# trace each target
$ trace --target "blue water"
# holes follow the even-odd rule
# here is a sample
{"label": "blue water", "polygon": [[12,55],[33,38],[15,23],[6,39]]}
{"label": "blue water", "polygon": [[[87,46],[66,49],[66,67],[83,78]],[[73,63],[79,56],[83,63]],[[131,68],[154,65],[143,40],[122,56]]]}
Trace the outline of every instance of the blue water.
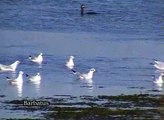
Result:
{"label": "blue water", "polygon": [[[163,3],[164,5],[164,0],[135,0],[137,1],[131,0],[120,1],[114,0],[93,0],[95,1],[90,0],[86,0],[78,1],[74,0],[70,1],[60,0],[18,0],[0,0],[0,29],[26,30],[31,31],[37,30],[37,31],[70,32],[102,32],[100,33],[106,32],[110,33],[137,34],[146,34],[151,35],[152,33],[158,35],[162,35],[163,33],[162,26],[163,28],[163,21],[164,13],[163,15],[164,8]],[[80,16],[80,4],[86,4],[86,12],[91,10],[101,14],[95,15],[88,15]]]}
{"label": "blue water", "polygon": [[[0,63],[5,64],[9,64],[19,59],[21,62],[15,73],[0,73],[0,94],[7,96],[1,99],[2,101],[8,99],[19,99],[27,97],[31,98],[35,98],[58,95],[71,95],[75,96],[86,95],[108,95],[131,94],[141,93],[164,94],[164,86],[157,86],[152,83],[154,75],[158,77],[159,73],[151,64],[155,59],[164,61],[163,50],[164,52],[164,31],[163,27],[164,23],[163,19],[164,17],[164,0],[154,0],[126,0],[122,1],[112,0],[79,1],[66,1],[62,0],[58,1],[46,0],[0,0]],[[16,76],[20,70],[33,75],[40,71],[43,80],[38,84],[28,83],[25,75],[23,86],[18,87],[7,84],[6,76]],[[75,69],[82,72],[87,72],[92,66],[96,69],[93,79],[93,83],[88,83],[85,81],[77,80],[75,75],[64,66],[66,59],[71,55],[75,55]],[[28,55],[35,55],[41,52],[43,53],[44,60],[41,66],[31,63],[28,59]],[[80,15],[80,3],[84,3],[87,7],[85,12],[93,10],[98,13],[97,15]],[[9,115],[2,110],[0,116],[6,117]],[[153,90],[158,90],[158,92],[154,92]],[[17,113],[12,115],[16,117]]]}

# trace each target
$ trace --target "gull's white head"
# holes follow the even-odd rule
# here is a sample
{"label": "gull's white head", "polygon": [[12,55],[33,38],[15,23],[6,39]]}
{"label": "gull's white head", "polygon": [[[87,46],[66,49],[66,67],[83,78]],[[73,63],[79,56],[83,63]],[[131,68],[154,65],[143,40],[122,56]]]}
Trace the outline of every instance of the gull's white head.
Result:
{"label": "gull's white head", "polygon": [[40,73],[37,73],[37,76],[40,76]]}
{"label": "gull's white head", "polygon": [[19,71],[19,74],[23,75],[23,71]]}
{"label": "gull's white head", "polygon": [[19,64],[20,62],[18,59],[15,63]]}
{"label": "gull's white head", "polygon": [[96,71],[93,67],[92,69],[91,67],[90,72],[95,72]]}
{"label": "gull's white head", "polygon": [[70,59],[74,59],[74,56],[70,56]]}
{"label": "gull's white head", "polygon": [[38,54],[42,56],[44,54],[42,53]]}

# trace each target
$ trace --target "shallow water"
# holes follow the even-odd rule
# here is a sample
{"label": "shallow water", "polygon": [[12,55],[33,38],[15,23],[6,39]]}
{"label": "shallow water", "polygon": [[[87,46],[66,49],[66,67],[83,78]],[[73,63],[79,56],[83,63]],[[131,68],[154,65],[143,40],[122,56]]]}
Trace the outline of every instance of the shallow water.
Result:
{"label": "shallow water", "polygon": [[[151,90],[158,89],[152,84],[153,78],[152,80],[153,75],[159,75],[155,70],[151,64],[155,58],[162,59],[162,57],[160,53],[163,49],[163,41],[159,40],[158,41],[148,38],[140,38],[137,41],[137,36],[130,35],[128,36],[123,36],[120,38],[112,38],[115,36],[112,34],[100,34],[98,35],[86,33],[58,33],[36,32],[8,31],[1,31],[0,36],[3,37],[4,42],[0,45],[1,63],[8,64],[16,60],[20,60],[21,62],[17,69],[16,73],[0,73],[1,83],[1,94],[6,95],[5,99],[6,98],[12,99],[18,97],[39,97],[43,96],[64,95],[74,95],[78,96],[83,95],[96,95],[103,94],[110,95],[127,94],[131,94],[143,92],[149,92],[146,90]],[[25,73],[33,75],[40,71],[42,78],[40,83],[33,84],[28,82],[26,77],[24,75],[24,81],[23,86],[19,87],[9,85],[5,79],[6,76],[12,76],[17,74],[17,72],[21,70]],[[86,72],[92,67],[93,67],[97,70],[94,75],[92,84],[86,81],[77,80],[75,75],[64,66],[65,62],[69,55],[75,55],[75,68],[77,71]],[[43,52],[44,61],[42,65],[34,64],[28,60],[28,56],[38,54],[36,53]],[[160,87],[161,90],[163,91],[163,87]],[[121,40],[126,39],[128,40]],[[149,39],[151,40],[144,40]]]}
{"label": "shallow water", "polygon": [[[9,64],[19,59],[21,62],[15,73],[0,73],[0,89],[1,95],[6,95],[0,100],[13,99],[17,99],[27,97],[32,98],[36,98],[44,96],[63,95],[71,95],[75,96],[86,95],[109,95],[130,94],[143,93],[164,94],[164,87],[152,84],[153,76],[158,76],[159,72],[155,70],[151,63],[156,59],[164,61],[162,51],[164,51],[164,36],[162,27],[163,27],[163,16],[162,12],[164,8],[162,0],[153,1],[139,0],[137,1],[127,0],[123,2],[111,0],[95,1],[81,1],[87,5],[86,11],[92,10],[101,14],[91,16],[87,15],[81,16],[79,9],[81,2],[75,1],[68,2],[64,1],[56,1],[42,0],[30,1],[19,0],[15,1],[7,0],[8,1],[0,0],[0,19],[0,63],[5,64]],[[77,80],[75,75],[64,66],[66,59],[71,55],[75,55],[75,68],[77,71],[86,72],[93,66],[96,70],[92,83],[84,81]],[[13,86],[8,84],[6,80],[6,76],[16,76],[21,69],[25,73],[33,75],[40,71],[42,78],[41,82],[35,84],[27,82],[27,79],[24,74],[24,82],[22,86]],[[43,52],[44,61],[42,65],[34,64],[28,60],[28,56],[38,54],[39,52]]]}

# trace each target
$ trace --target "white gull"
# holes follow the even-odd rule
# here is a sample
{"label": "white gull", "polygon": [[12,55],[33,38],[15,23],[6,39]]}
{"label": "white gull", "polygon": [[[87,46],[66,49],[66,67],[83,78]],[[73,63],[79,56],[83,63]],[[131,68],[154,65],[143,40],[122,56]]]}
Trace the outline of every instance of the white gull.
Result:
{"label": "white gull", "polygon": [[24,83],[23,82],[23,71],[19,71],[18,77],[16,78],[8,78],[6,79],[10,82],[8,83],[15,85]]}
{"label": "white gull", "polygon": [[21,61],[16,60],[18,61],[16,61],[13,63],[9,65],[6,65],[0,64],[0,70],[1,72],[10,71],[15,71],[17,67],[20,62]]}
{"label": "white gull", "polygon": [[73,69],[74,65],[74,60],[73,62],[74,56],[70,56],[68,60],[67,60],[65,65],[66,65],[67,68],[72,69]]}
{"label": "white gull", "polygon": [[161,73],[159,77],[154,80],[153,83],[158,84],[163,84],[164,82],[163,81],[164,73]]}
{"label": "white gull", "polygon": [[31,76],[27,74],[25,75],[27,76],[29,81],[34,82],[40,81],[41,79],[41,77],[40,73],[35,74],[37,75]]}
{"label": "white gull", "polygon": [[78,76],[79,79],[84,80],[92,80],[93,76],[93,74],[96,70],[93,68],[91,68],[88,73],[85,73],[83,74],[79,72],[76,72],[75,70],[71,70]]}
{"label": "white gull", "polygon": [[29,56],[29,59],[33,62],[41,64],[43,60],[43,56],[42,55],[44,54],[40,53],[39,55],[35,56]]}
{"label": "white gull", "polygon": [[154,61],[154,67],[160,70],[164,70],[164,62],[158,61]]}

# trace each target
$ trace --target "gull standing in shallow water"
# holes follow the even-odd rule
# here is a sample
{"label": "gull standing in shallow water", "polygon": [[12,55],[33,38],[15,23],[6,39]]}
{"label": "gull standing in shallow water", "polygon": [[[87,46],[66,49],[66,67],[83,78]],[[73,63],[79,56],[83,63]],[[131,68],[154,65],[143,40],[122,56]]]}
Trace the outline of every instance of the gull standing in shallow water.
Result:
{"label": "gull standing in shallow water", "polygon": [[164,62],[158,61],[154,61],[154,67],[160,70],[164,70]]}
{"label": "gull standing in shallow water", "polygon": [[10,71],[15,71],[17,67],[20,62],[21,61],[16,60],[18,61],[16,61],[13,63],[9,65],[4,65],[0,64],[0,70],[1,72]]}
{"label": "gull standing in shallow water", "polygon": [[27,79],[28,77],[28,82],[33,84],[37,93],[39,93],[40,89],[41,77],[40,73],[35,74],[37,75],[30,75],[26,74]]}
{"label": "gull standing in shallow water", "polygon": [[26,73],[26,77],[28,77],[28,80],[32,82],[37,82],[41,80],[41,76],[40,73],[35,74],[37,75],[31,76],[27,74]]}
{"label": "gull standing in shallow water", "polygon": [[73,69],[74,65],[74,60],[73,62],[74,56],[70,56],[68,60],[67,60],[65,65],[66,65],[67,68],[72,69]]}
{"label": "gull standing in shallow water", "polygon": [[41,64],[43,60],[43,56],[42,55],[44,54],[41,53],[37,56],[29,56],[29,58],[31,61],[36,63]]}
{"label": "gull standing in shallow water", "polygon": [[159,77],[153,81],[153,83],[158,84],[163,84],[164,82],[163,81],[164,73],[161,73]]}
{"label": "gull standing in shallow water", "polygon": [[80,74],[82,73],[77,72],[74,70],[71,71],[75,72],[73,73],[77,75],[79,79],[84,80],[92,80],[93,76],[93,74],[96,70],[93,68],[91,68],[88,73]]}
{"label": "gull standing in shallow water", "polygon": [[7,76],[7,81],[9,81],[9,83],[14,85],[18,85],[23,83],[23,71],[19,71],[18,77],[14,79],[15,78],[8,78]]}

